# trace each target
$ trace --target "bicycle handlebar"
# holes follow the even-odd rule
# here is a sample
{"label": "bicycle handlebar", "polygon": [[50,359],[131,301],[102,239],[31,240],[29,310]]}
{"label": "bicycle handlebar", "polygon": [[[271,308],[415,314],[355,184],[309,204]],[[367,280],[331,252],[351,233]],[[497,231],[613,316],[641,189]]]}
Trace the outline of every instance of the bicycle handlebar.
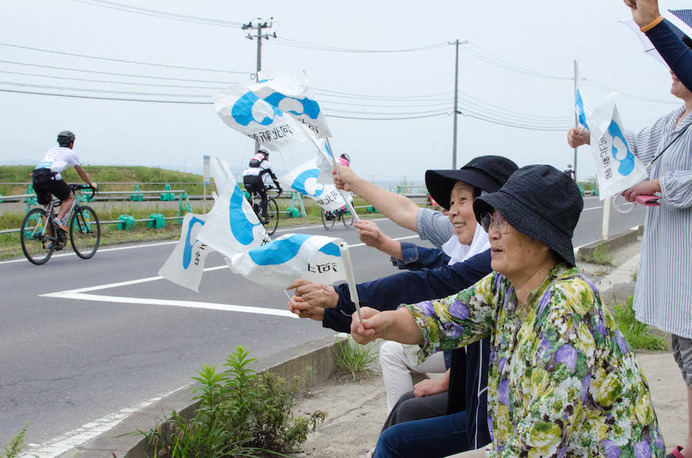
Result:
{"label": "bicycle handlebar", "polygon": [[96,193],[96,188],[88,184],[70,184],[69,186],[73,192],[75,191],[89,189],[91,190],[91,195],[86,198],[91,201],[94,197]]}

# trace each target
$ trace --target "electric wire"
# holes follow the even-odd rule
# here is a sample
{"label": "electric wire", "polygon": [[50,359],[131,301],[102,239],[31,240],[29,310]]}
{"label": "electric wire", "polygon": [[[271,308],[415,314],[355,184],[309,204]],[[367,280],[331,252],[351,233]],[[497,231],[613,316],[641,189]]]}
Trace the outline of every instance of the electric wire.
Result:
{"label": "electric wire", "polygon": [[242,74],[246,75],[255,72],[250,72],[230,70],[215,69],[164,64],[147,62],[134,61],[122,59],[94,56],[68,52],[51,50],[43,48],[38,48],[7,43],[0,42],[0,46],[22,49],[40,52],[84,58],[105,61],[132,64],[157,67],[177,69],[221,73]]}
{"label": "electric wire", "polygon": [[282,46],[291,47],[309,50],[331,52],[350,53],[371,54],[394,53],[403,53],[424,51],[448,46],[448,42],[437,43],[413,48],[393,49],[386,50],[384,49],[364,49],[341,47],[336,46],[324,45],[297,40],[279,36],[272,43]]}
{"label": "electric wire", "polygon": [[241,29],[244,23],[187,15],[174,13],[146,8],[132,6],[110,1],[102,0],[72,0],[78,3],[88,4],[94,6],[112,9],[156,17],[181,21],[198,23],[216,26],[236,28]]}

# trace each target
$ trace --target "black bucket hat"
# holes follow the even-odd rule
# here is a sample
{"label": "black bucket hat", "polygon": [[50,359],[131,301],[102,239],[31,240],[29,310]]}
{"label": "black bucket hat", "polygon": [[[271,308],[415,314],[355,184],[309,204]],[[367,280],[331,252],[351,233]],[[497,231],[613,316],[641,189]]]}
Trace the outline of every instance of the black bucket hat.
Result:
{"label": "black bucket hat", "polygon": [[583,207],[583,201],[578,186],[570,176],[549,165],[531,165],[518,169],[500,190],[477,198],[473,203],[476,219],[480,222],[481,215],[497,210],[513,228],[545,244],[561,258],[572,266],[576,266],[572,241],[573,233]]}
{"label": "black bucket hat", "polygon": [[428,170],[425,174],[425,184],[432,198],[445,209],[450,209],[450,194],[456,182],[460,181],[487,192],[494,192],[500,189],[512,173],[519,168],[514,162],[504,157],[488,155],[475,158],[458,170]]}

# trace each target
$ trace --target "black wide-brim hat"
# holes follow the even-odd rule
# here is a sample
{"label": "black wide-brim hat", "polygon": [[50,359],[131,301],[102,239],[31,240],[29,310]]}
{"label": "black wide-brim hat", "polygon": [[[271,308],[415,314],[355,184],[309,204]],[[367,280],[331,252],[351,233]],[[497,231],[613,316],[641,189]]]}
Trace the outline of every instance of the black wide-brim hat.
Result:
{"label": "black wide-brim hat", "polygon": [[480,223],[481,215],[497,210],[513,228],[545,244],[562,259],[572,266],[576,266],[572,241],[573,234],[583,207],[583,201],[578,186],[570,176],[549,165],[532,165],[521,168],[514,173],[499,191],[476,198],[473,205],[476,218]]}
{"label": "black wide-brim hat", "polygon": [[514,162],[504,157],[488,155],[475,158],[458,170],[428,170],[425,174],[425,181],[428,191],[435,201],[445,209],[449,210],[450,204],[450,194],[456,182],[460,181],[487,192],[494,192],[500,189],[512,173],[519,168]]}

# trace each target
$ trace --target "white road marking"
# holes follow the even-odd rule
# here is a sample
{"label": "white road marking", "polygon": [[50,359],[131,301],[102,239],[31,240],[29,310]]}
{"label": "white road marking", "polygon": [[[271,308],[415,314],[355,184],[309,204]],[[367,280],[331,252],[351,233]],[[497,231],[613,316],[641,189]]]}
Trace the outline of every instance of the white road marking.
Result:
{"label": "white road marking", "polygon": [[54,458],[71,449],[108,431],[127,418],[134,413],[172,394],[188,387],[188,384],[157,397],[155,397],[131,407],[125,408],[96,420],[85,424],[74,430],[57,437],[41,445],[36,445],[35,448],[30,448],[26,453],[21,455],[20,458],[31,458],[35,457],[46,458]]}

